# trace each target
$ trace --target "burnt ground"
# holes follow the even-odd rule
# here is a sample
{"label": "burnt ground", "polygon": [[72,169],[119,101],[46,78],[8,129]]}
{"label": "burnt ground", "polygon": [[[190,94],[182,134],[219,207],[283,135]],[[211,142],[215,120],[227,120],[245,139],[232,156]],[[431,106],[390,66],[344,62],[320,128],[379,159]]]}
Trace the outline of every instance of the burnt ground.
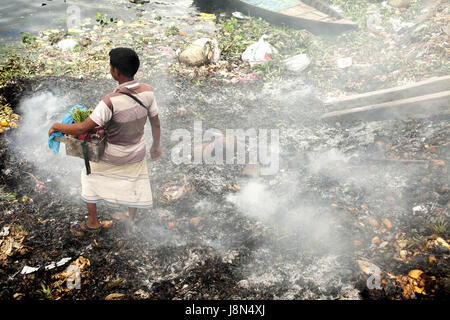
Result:
{"label": "burnt ground", "polygon": [[[448,185],[449,119],[437,118],[327,124],[316,119],[325,109],[315,97],[315,89],[299,79],[274,84],[254,83],[225,84],[208,81],[201,85],[162,74],[147,81],[154,87],[160,107],[164,156],[159,162],[149,164],[155,209],[139,211],[138,231],[133,235],[126,235],[118,212],[104,207],[99,208],[100,219],[113,221],[113,226],[94,236],[78,236],[70,233],[70,227],[80,223],[88,213],[77,197],[79,173],[84,163],[59,154],[59,164],[47,160],[52,155],[45,145],[31,146],[27,144],[26,126],[1,136],[1,179],[2,193],[16,192],[15,200],[1,202],[0,229],[10,225],[10,234],[26,232],[24,239],[0,265],[0,299],[43,299],[41,283],[52,288],[46,299],[102,299],[115,292],[129,299],[448,299],[448,249],[435,239],[448,240],[448,232],[437,234],[429,229],[431,223],[448,220],[450,190]],[[251,128],[280,129],[280,171],[274,176],[249,177],[242,174],[243,165],[175,165],[170,159],[170,150],[176,143],[169,140],[173,129],[183,128],[193,131],[193,120],[203,120],[203,129]],[[21,115],[18,101],[49,91],[74,103],[93,104],[115,85],[109,80],[82,80],[63,78],[44,78],[22,81],[23,92],[10,98]],[[56,278],[70,263],[47,271],[43,267],[66,257],[76,260],[81,255],[91,263],[82,269],[81,289],[69,290]],[[163,190],[167,183],[179,181],[185,176],[191,188],[181,199],[164,201]],[[380,268],[381,290],[371,290],[366,286],[369,275],[362,271],[356,260],[369,261]],[[61,114],[35,122],[44,136],[54,118],[58,120],[68,105],[61,106]],[[25,276],[20,273],[24,266],[42,267],[34,273]],[[414,284],[407,274],[414,269],[424,271]],[[30,173],[45,184],[43,188],[36,188],[36,182]],[[182,106],[186,111],[182,116],[177,109]],[[229,183],[239,186],[240,190],[230,188]],[[415,246],[412,239],[424,239]],[[21,201],[27,195],[32,201]],[[413,163],[401,160],[421,160]],[[69,167],[62,165],[71,160]]]}

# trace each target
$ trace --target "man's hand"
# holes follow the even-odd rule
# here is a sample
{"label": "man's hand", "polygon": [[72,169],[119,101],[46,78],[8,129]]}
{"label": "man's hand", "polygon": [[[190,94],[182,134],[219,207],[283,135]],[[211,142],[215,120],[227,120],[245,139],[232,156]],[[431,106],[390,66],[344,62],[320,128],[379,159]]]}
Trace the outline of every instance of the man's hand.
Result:
{"label": "man's hand", "polygon": [[53,126],[49,129],[48,134],[49,138],[54,132],[59,131],[54,128],[55,125],[51,125]]}
{"label": "man's hand", "polygon": [[152,161],[156,161],[160,159],[162,154],[162,151],[159,145],[152,145],[151,149],[150,150],[150,154]]}

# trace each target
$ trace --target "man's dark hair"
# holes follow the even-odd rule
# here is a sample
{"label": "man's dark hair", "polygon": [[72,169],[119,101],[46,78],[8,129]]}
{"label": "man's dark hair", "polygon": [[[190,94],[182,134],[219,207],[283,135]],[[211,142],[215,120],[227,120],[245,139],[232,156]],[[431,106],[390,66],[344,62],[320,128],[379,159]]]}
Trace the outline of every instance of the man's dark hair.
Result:
{"label": "man's dark hair", "polygon": [[112,67],[117,68],[121,74],[127,77],[131,78],[135,75],[139,68],[140,64],[139,58],[135,51],[129,48],[116,48],[109,51],[110,61]]}

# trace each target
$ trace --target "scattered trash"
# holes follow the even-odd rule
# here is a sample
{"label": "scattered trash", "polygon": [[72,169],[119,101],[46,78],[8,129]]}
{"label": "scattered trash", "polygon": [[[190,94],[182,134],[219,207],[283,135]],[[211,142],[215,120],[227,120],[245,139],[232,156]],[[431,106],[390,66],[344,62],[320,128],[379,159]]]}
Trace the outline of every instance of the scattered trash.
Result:
{"label": "scattered trash", "polygon": [[36,182],[35,187],[36,190],[40,190],[44,188],[45,186],[44,182],[41,181],[35,176],[31,173],[24,171],[23,172],[33,178],[34,181]]}
{"label": "scattered trash", "polygon": [[189,222],[190,225],[194,227],[197,227],[202,219],[201,217],[193,217],[195,218],[191,218]]}
{"label": "scattered trash", "polygon": [[[172,48],[180,47],[180,37],[171,37],[174,38],[168,41],[170,42],[165,42],[164,37],[160,38],[156,36],[147,42],[143,41],[142,43],[136,39],[141,37],[146,40],[154,36],[146,29],[141,29],[137,26],[134,31],[130,31],[128,25],[124,26],[120,22],[110,25],[104,26],[100,29],[92,30],[92,35],[90,34],[91,30],[85,35],[91,38],[95,43],[96,45],[85,48],[81,48],[77,47],[73,53],[66,52],[62,52],[55,47],[48,48],[50,42],[46,34],[47,38],[37,38],[38,42],[34,45],[38,48],[36,51],[41,50],[36,54],[37,56],[36,61],[45,64],[46,68],[53,68],[49,71],[56,75],[60,75],[63,72],[69,75],[74,75],[80,74],[81,77],[85,77],[87,75],[94,77],[104,77],[104,73],[108,72],[107,68],[99,68],[102,64],[102,60],[107,61],[107,53],[105,58],[105,49],[117,45],[130,45],[130,42],[124,42],[127,41],[131,41],[128,36],[131,36],[133,41],[136,41],[136,46],[145,58],[150,55],[155,58],[147,65],[152,65],[154,63],[156,69],[157,69],[162,57],[176,57],[176,53]],[[358,215],[357,217],[362,221],[355,222],[356,226],[360,225],[365,229],[360,229],[369,232],[369,237],[357,237],[360,241],[354,240],[355,245],[359,246],[358,250],[359,248],[363,253],[361,258],[358,253],[358,258],[363,259],[370,257],[370,259],[375,259],[372,261],[378,264],[382,256],[376,253],[377,248],[383,248],[387,250],[395,247],[395,251],[393,255],[397,256],[398,254],[404,259],[408,258],[409,267],[405,267],[405,264],[401,269],[397,264],[396,260],[392,261],[392,256],[389,258],[383,258],[389,261],[385,264],[381,264],[386,270],[390,268],[391,262],[395,270],[406,270],[406,275],[403,275],[404,278],[409,278],[414,280],[418,280],[424,277],[430,270],[424,266],[417,265],[413,262],[414,256],[418,259],[421,257],[422,251],[428,249],[424,245],[413,250],[409,246],[409,240],[406,240],[406,237],[409,237],[415,234],[416,231],[413,231],[412,234],[407,234],[404,239],[392,242],[389,242],[393,239],[395,239],[394,232],[405,228],[405,224],[401,223],[395,226],[394,230],[389,230],[392,226],[391,222],[386,223],[384,219],[380,219],[386,214],[386,206],[390,203],[383,203],[381,200],[380,203],[373,201],[369,202],[370,212],[367,205],[361,205],[361,201],[367,201],[366,197],[359,198],[358,201],[352,201],[352,197],[345,193],[343,198],[340,194],[336,195],[339,197],[328,197],[330,196],[329,192],[327,195],[327,190],[320,190],[321,192],[323,191],[327,197],[327,199],[331,199],[337,203],[337,205],[332,207],[338,208],[341,210],[354,209]],[[320,56],[313,55],[315,63],[311,67],[311,76],[320,75],[322,80],[325,78],[334,79],[336,75],[340,73],[343,77],[342,82],[340,78],[339,79],[344,88],[344,84],[345,86],[344,90],[359,90],[364,92],[366,88],[365,86],[357,87],[351,85],[353,85],[349,78],[345,78],[350,76],[353,72],[344,72],[335,67],[336,61],[339,56],[346,57],[344,56],[364,57],[361,54],[362,50],[358,50],[357,46],[348,46],[348,48],[344,48],[334,44],[326,47],[326,50],[319,50],[318,49],[319,53],[324,53],[323,59],[317,58]],[[217,78],[212,80],[219,79],[239,83],[237,82],[253,81],[257,79],[254,73],[248,73],[251,71],[248,67],[247,63],[240,64],[235,58],[243,51],[239,51],[235,56],[232,55],[228,56],[224,55],[227,61],[219,61],[224,64],[209,66],[204,66],[200,68],[192,70],[188,68],[182,67],[186,70],[188,75],[190,71],[196,78],[200,73],[201,75],[206,74],[210,75]],[[376,34],[364,31],[363,36],[369,35],[369,38],[359,39],[369,42],[372,40],[370,37],[373,37],[373,39],[370,49],[373,50],[370,52],[382,52],[376,50],[377,46],[372,44],[382,41],[380,42],[386,41],[386,56],[389,56],[389,51],[388,46],[392,46],[397,43],[390,36],[392,35],[392,30],[401,30],[408,27],[402,23],[400,19],[396,21],[392,20],[392,27],[386,31],[391,33],[386,35],[382,33],[378,33]],[[13,242],[9,242],[10,236],[14,235],[14,226],[12,226],[10,230],[5,231],[5,228],[0,229],[1,234],[3,238],[0,238],[0,263],[6,262],[3,258],[5,252],[9,254],[5,257],[13,256],[14,260],[12,259],[7,259],[13,261],[7,261],[8,263],[12,262],[20,257],[16,258],[16,254],[15,252],[19,250],[20,245],[19,241]],[[24,212],[31,207],[39,207],[37,206],[24,205],[20,200],[21,199],[23,200],[25,196],[23,196],[24,192],[28,194],[27,188],[23,190],[25,190],[18,193],[21,195],[14,196],[11,203],[7,202],[2,203],[5,207],[4,213],[6,222],[9,222],[10,218],[9,214],[16,214],[17,220],[21,222],[24,221],[24,215],[18,210],[24,209]],[[436,201],[430,202],[426,200],[418,199],[414,199],[410,202],[411,198],[407,194],[404,189],[398,188],[395,192],[392,193],[393,199],[394,197],[393,203],[402,197],[399,194],[398,199],[396,195],[400,193],[400,189],[403,193],[406,199],[407,197],[408,203],[415,203],[414,201],[418,201],[416,203],[426,203],[426,205],[418,206],[413,208],[414,213],[419,213],[429,211],[433,214],[428,217],[434,216],[437,211],[433,210],[439,209],[446,208],[444,205],[440,206]],[[181,232],[183,228],[186,228],[186,222],[179,222],[180,213],[176,207],[172,208],[171,206],[171,210],[175,210],[173,215],[166,212],[160,211],[155,211],[155,217],[160,220],[157,221],[163,226],[167,224],[170,228],[179,227]],[[423,59],[415,59],[421,63],[422,63],[428,54],[428,50],[434,54],[434,51],[430,49],[429,44],[424,41],[417,41],[411,46],[411,50],[413,53],[417,52],[417,48],[418,46],[418,51],[423,52]],[[181,185],[178,190],[175,186],[169,190],[164,190],[168,192],[166,193],[162,192],[161,194],[166,196],[166,199],[170,201],[172,200],[181,198],[186,191],[185,189],[190,189]],[[441,249],[448,247],[447,239],[445,238],[444,234],[438,233],[444,238],[435,238],[438,236],[434,236],[432,241],[430,236],[428,238],[424,236],[424,241],[428,243],[433,250],[435,246]],[[411,136],[418,137],[427,137],[427,143],[434,144],[439,148],[437,154],[429,155],[433,157],[437,157],[437,155],[441,155],[440,150],[444,150],[445,145],[443,140],[442,144],[433,140],[437,137],[432,134],[429,136],[424,134],[424,131],[419,132],[419,130]],[[441,252],[440,250],[431,251],[437,258],[427,256],[430,251],[426,252],[423,259],[421,258],[425,263],[425,265],[427,261],[432,261],[435,263],[436,271],[443,264]],[[394,81],[403,81],[407,82],[409,80],[409,76],[405,76],[405,78],[399,78],[399,76],[395,76],[394,73],[389,73],[385,75],[382,71],[380,73],[379,79],[383,79],[387,82],[381,82],[371,81],[377,85],[381,85],[378,83],[386,83]],[[426,173],[428,179],[423,180],[421,175],[417,176],[423,181],[427,181],[426,185],[434,185],[430,182],[434,181],[431,169],[436,170],[447,169],[445,163],[441,162],[436,162],[432,164],[436,167],[430,168],[429,173]],[[97,297],[98,296],[103,297],[109,294],[109,292],[102,291],[104,287],[95,287],[91,289],[92,285],[92,281],[86,281],[86,287],[83,291],[89,294],[94,290]],[[434,32],[428,21],[421,30],[424,32],[424,39],[428,37],[435,42],[442,45],[442,41],[436,41],[436,38],[434,38]],[[408,150],[407,145],[404,140],[401,140],[401,136],[395,145],[397,146],[399,153],[399,157],[403,157],[403,152],[407,153],[404,157],[408,157],[410,150]],[[191,101],[187,101],[186,107],[189,111],[189,116],[204,116],[204,114],[201,114],[200,109],[195,104],[191,104]],[[98,259],[105,257],[105,250],[104,250],[92,250],[93,245],[98,245],[94,239],[94,244],[89,246],[86,248],[92,255],[96,254],[100,254],[94,258],[96,262],[104,260]],[[217,184],[221,186],[222,190],[226,190],[227,183],[232,179],[228,174],[224,179],[216,179],[218,180]],[[386,66],[386,70],[401,70],[403,74],[403,65],[395,62]],[[194,227],[198,226],[202,226],[200,217],[195,217],[191,219],[188,218],[189,224]],[[221,215],[225,214],[225,218],[228,218],[228,213],[227,209],[222,211],[218,209],[217,216],[215,211],[214,214],[214,222],[216,218],[219,223],[222,223],[219,219]],[[108,252],[108,256],[106,256],[106,261],[110,262],[109,261],[115,258],[114,254],[120,254],[122,252],[113,250],[112,253],[109,249]],[[367,57],[367,62],[374,65],[373,66],[375,70],[383,63],[376,63],[380,61],[375,61],[375,58]],[[23,295],[21,292],[27,289],[17,288],[16,287],[16,291],[9,291],[12,293],[17,292],[19,293],[14,294],[14,298],[20,299]],[[240,285],[242,281],[244,287],[249,287],[250,291],[252,291],[252,286],[255,284],[248,280],[241,280]],[[356,74],[363,71],[368,71],[361,68],[361,64],[356,65],[356,61],[355,60],[354,70],[352,70]],[[370,250],[375,250],[368,255],[367,255],[365,249],[367,249],[366,245],[370,245],[370,239],[378,246],[371,246]],[[177,113],[172,112],[171,116],[175,116],[176,119],[177,114],[182,115],[186,114],[186,111],[183,107],[177,110]],[[140,290],[135,292],[135,295],[139,296],[143,298],[149,297],[149,294]],[[421,77],[427,71],[424,64],[423,69],[418,70],[418,73],[414,73],[414,76]],[[33,255],[29,260],[27,254],[27,263],[39,265],[40,263],[32,261],[41,261],[39,259],[33,260],[35,253]],[[53,263],[50,265],[45,267],[46,270],[51,270],[56,267],[58,263],[62,263],[63,258],[57,263]],[[194,294],[193,292],[197,291],[194,283],[189,282],[189,289],[185,291],[190,291]],[[46,221],[50,219],[46,212],[44,214],[41,221],[37,218],[38,223],[46,223],[42,221]],[[114,34],[118,34],[127,35],[122,37],[124,41],[120,43],[114,36]],[[232,191],[238,189],[238,185],[230,183],[227,188]],[[304,145],[299,145],[300,148],[295,151],[306,150],[309,145],[305,141]],[[209,172],[201,173],[205,175],[209,173],[209,177],[217,178],[214,176],[216,173],[213,169]],[[197,187],[198,183],[195,179],[202,181],[202,179],[206,180],[206,178],[199,178],[194,177],[191,181]],[[120,293],[116,293],[109,299],[122,298],[124,295]],[[189,298],[189,295],[182,295],[174,292],[173,296],[174,298],[185,297]],[[413,292],[419,293],[419,292],[423,293],[421,286],[416,286],[420,288],[412,288]],[[281,49],[279,51],[286,49],[278,45],[279,43],[274,40],[269,41]],[[293,50],[288,54],[282,56],[289,57],[294,54],[297,54],[292,52],[305,52],[303,51]],[[253,173],[249,174],[249,176],[257,176],[259,170],[253,168]],[[229,103],[226,100],[226,104],[222,107],[227,107],[234,108],[233,103]],[[372,223],[372,220],[368,223],[368,217],[373,217],[377,217],[378,221],[373,219],[376,222]],[[31,219],[25,220],[32,223],[36,223],[36,217],[33,216]],[[133,266],[133,268],[138,270],[142,267],[145,268],[146,266],[141,264],[136,266]],[[364,79],[367,77],[362,78],[359,74],[357,80],[361,79],[361,83],[368,82]],[[416,220],[420,221],[423,215],[414,217],[411,221]],[[366,268],[369,268],[374,265],[366,261],[362,261],[366,263]],[[9,268],[1,268],[6,270],[0,270],[2,274],[9,272]],[[301,137],[295,135],[297,134],[294,132],[292,139],[300,138],[297,140],[302,140]],[[410,272],[409,277],[407,276],[410,269],[415,269],[417,275]],[[49,227],[53,228],[53,224],[47,223],[45,230],[47,231]],[[390,151],[390,147],[386,147],[387,152],[391,152],[391,155],[395,153],[393,149]],[[36,195],[36,199],[42,199],[42,193],[39,193],[39,195]],[[147,263],[157,270],[157,263],[153,264]],[[183,287],[183,283],[178,285],[180,289],[188,286],[186,283]],[[195,295],[194,298],[199,297],[202,291],[200,287],[200,289],[198,289],[199,295]],[[163,45],[166,47],[159,47],[160,48],[167,48],[167,50],[163,49],[159,50],[157,45]],[[201,229],[210,229],[210,226],[214,223],[208,223],[207,227]],[[151,293],[152,291],[151,297],[154,298],[155,290],[150,289]],[[247,39],[241,50],[245,49],[245,46],[249,43]],[[350,130],[349,135],[351,139],[355,137]],[[3,119],[6,121],[1,124],[8,124],[10,123],[8,119]],[[170,268],[174,267],[176,271],[177,264],[175,262]],[[36,227],[44,229],[44,226],[36,224]],[[36,189],[41,186],[36,180]],[[424,189],[416,189],[411,192],[418,192]],[[412,138],[413,143],[420,142],[416,139]],[[29,241],[28,245],[36,243],[35,241]],[[344,144],[343,148],[349,147],[350,144]],[[424,234],[419,227],[418,229],[418,233]],[[24,225],[27,229],[29,225],[27,221]],[[222,234],[218,234],[217,239],[221,239]],[[318,133],[314,133],[317,137],[312,138],[315,140],[318,138]],[[210,17],[204,16],[205,20],[210,20]],[[272,33],[267,33],[271,35],[271,39],[275,38]],[[323,44],[328,45],[331,43],[323,41]],[[322,72],[325,75],[321,75],[321,71],[325,70],[330,72]],[[53,255],[50,250],[45,254]],[[41,43],[46,43],[41,48],[39,47]],[[60,228],[60,225],[55,225],[55,229]],[[183,250],[176,250],[177,255]],[[13,272],[20,272],[15,267]],[[98,53],[95,52],[97,46],[99,48]],[[383,28],[376,26],[378,31]],[[207,215],[206,210],[205,212],[201,212],[201,214]],[[392,11],[391,14],[397,16],[397,14]],[[293,57],[285,60],[285,62],[289,60],[295,58]],[[398,181],[398,184],[403,184],[403,181]],[[417,188],[424,188],[424,186],[419,186],[418,184]],[[50,283],[46,283],[49,287],[53,285]],[[15,168],[12,172],[17,175]],[[204,236],[203,230],[199,235]],[[121,27],[125,27],[122,29],[118,29],[115,27]],[[354,36],[350,35],[347,35],[350,39]],[[409,39],[409,37],[405,35],[404,39]],[[321,143],[317,143],[317,147],[320,147]],[[53,204],[53,200],[51,200],[53,209],[55,207]],[[69,238],[69,247],[71,247],[71,242]],[[73,272],[68,269],[66,272],[67,273]],[[182,40],[185,41],[192,41],[190,39]],[[413,59],[410,64],[415,64]],[[150,19],[145,21],[152,23]],[[206,25],[210,23],[210,21],[206,21]],[[425,44],[424,48],[421,48],[422,44]],[[30,51],[36,50],[30,47]],[[77,63],[77,61],[83,61],[83,63]],[[302,69],[302,67],[298,67],[298,71]],[[292,86],[292,90],[296,90],[294,86]],[[374,130],[372,130],[371,136],[373,136]],[[286,173],[289,173],[289,169],[286,169]],[[314,181],[314,187],[318,186]],[[126,287],[127,293],[130,287]],[[397,37],[400,38],[400,35],[393,35]],[[411,69],[409,68],[404,70],[411,71]],[[67,239],[67,237],[62,237],[63,240]],[[376,132],[378,135],[378,128],[376,128]],[[392,220],[394,223],[399,221],[395,220]],[[182,260],[187,261],[187,259],[180,258]],[[370,268],[365,270],[371,272]],[[417,272],[423,270],[425,273]],[[135,289],[129,292],[134,292],[138,287]],[[165,18],[163,24],[165,29],[164,23],[166,23]],[[199,36],[200,37],[207,36],[205,35],[207,34]],[[329,84],[324,83],[324,87]],[[336,133],[339,133],[339,129],[337,129]],[[416,145],[420,148],[420,143]],[[418,156],[422,157],[422,154],[418,154]],[[187,177],[191,180],[191,175]],[[242,230],[242,232],[246,232],[248,230]],[[58,244],[55,248],[60,248]],[[159,26],[151,25],[156,28]],[[224,100],[217,99],[217,101],[222,101]],[[172,230],[162,230],[165,231],[174,231]],[[96,273],[99,269],[95,268]],[[274,58],[269,55],[268,58]],[[235,87],[235,89],[240,89],[239,87]],[[408,127],[410,125],[406,124],[404,125]],[[34,234],[32,239],[36,238]],[[76,241],[74,242],[78,244],[80,242]],[[40,70],[40,71],[42,75],[43,70]],[[428,153],[423,156],[427,157]],[[150,282],[149,289],[152,285]],[[385,17],[383,17],[389,19],[389,16]],[[320,38],[318,41],[322,43]],[[352,50],[356,50],[356,52],[352,52]],[[228,61],[228,57],[232,58]],[[389,61],[386,57],[385,61]],[[268,67],[272,67],[271,63]],[[227,90],[228,86],[223,90]],[[418,124],[422,124],[422,122],[418,122]],[[362,133],[366,133],[363,129]],[[244,171],[249,168],[247,166]],[[34,184],[30,188],[33,189]],[[241,226],[237,225],[237,229]],[[235,233],[231,233],[232,237]],[[36,251],[40,253],[40,250],[36,250]],[[157,275],[157,271],[155,271],[155,275]],[[429,151],[433,150],[430,147]],[[43,178],[45,182],[46,178],[40,177]],[[101,275],[104,275],[103,270]],[[84,65],[89,66],[85,68]],[[337,93],[333,91],[332,94]],[[353,147],[357,145],[354,143]],[[195,170],[192,171],[197,174]],[[113,272],[117,271],[115,268]],[[80,41],[77,42],[81,45]],[[387,145],[389,142],[384,143]],[[237,221],[243,220],[242,218]],[[132,286],[135,287],[133,282]],[[211,18],[215,18],[215,16],[211,17]],[[256,36],[254,39],[258,39]],[[180,64],[174,64],[178,66]],[[359,85],[358,81],[356,85]],[[250,116],[254,116],[251,113]],[[395,138],[399,138],[396,135]],[[252,171],[251,169],[246,171]],[[233,218],[233,224],[235,221]],[[361,223],[363,221],[365,225]],[[413,224],[411,227],[415,227]],[[424,231],[426,226],[424,225]],[[52,239],[56,239],[53,236]],[[160,252],[164,254],[164,251]],[[213,264],[212,267],[216,267]],[[209,289],[207,293],[210,293]],[[4,174],[7,175],[6,171]],[[398,47],[400,52],[400,47]],[[240,91],[235,91],[238,93]],[[364,148],[366,145],[364,143]],[[441,200],[442,197],[438,199]],[[206,238],[208,235],[206,233]],[[112,266],[114,264],[111,262]],[[26,295],[28,298],[28,293]],[[238,23],[245,24],[240,22]],[[323,68],[320,67],[323,65]],[[58,205],[55,206],[58,208]],[[157,33],[155,30],[155,34]],[[380,38],[376,37],[380,36]],[[177,109],[173,109],[173,111]],[[255,226],[255,230],[257,229]],[[64,263],[68,263],[67,261]],[[275,289],[278,287],[274,287]],[[380,23],[381,26],[381,20]],[[153,256],[153,250],[152,253]]]}
{"label": "scattered trash", "polygon": [[260,77],[257,73],[250,73],[240,77],[234,77],[231,79],[231,83],[237,83],[242,82],[255,81],[261,78]]}
{"label": "scattered trash", "polygon": [[175,227],[175,223],[173,222],[168,222],[168,227],[173,228]]}
{"label": "scattered trash", "polygon": [[442,247],[448,250],[450,250],[450,246],[443,238],[439,237],[434,241],[435,246]]}
{"label": "scattered trash", "polygon": [[109,220],[105,220],[107,221],[103,221],[101,222],[102,228],[108,229],[112,227],[113,225],[113,221]]}
{"label": "scattered trash", "polygon": [[26,195],[25,195],[21,198],[21,202],[25,203],[28,202],[32,202],[33,200]]}
{"label": "scattered trash", "polygon": [[243,61],[248,61],[251,67],[257,65],[266,63],[271,60],[272,60],[271,55],[277,50],[264,40],[269,36],[265,35],[260,37],[259,41],[249,46],[244,52],[241,57]]}
{"label": "scattered trash", "polygon": [[60,41],[56,44],[56,48],[57,47],[63,50],[73,50],[78,43],[74,40],[75,39],[67,38]]}
{"label": "scattered trash", "polygon": [[377,220],[372,218],[372,220],[371,218],[369,222],[374,228],[378,227],[379,224],[378,224]]}
{"label": "scattered trash", "polygon": [[25,295],[22,293],[15,293],[13,296],[13,298],[17,300],[21,300]]}
{"label": "scattered trash", "polygon": [[134,291],[134,295],[142,299],[147,299],[151,296],[143,290],[141,289],[140,289],[135,292]]}
{"label": "scattered trash", "polygon": [[184,116],[186,112],[186,109],[183,107],[181,107],[177,109],[177,112],[179,116]]}
{"label": "scattered trash", "polygon": [[54,269],[56,267],[55,263],[51,263],[51,264],[44,267],[44,271],[45,269],[46,271]]}
{"label": "scattered trash", "polygon": [[172,58],[176,57],[176,52],[171,48],[166,46],[162,46],[157,48],[159,54],[163,57],[167,57]]}
{"label": "scattered trash", "polygon": [[44,268],[46,271],[54,269],[55,267],[59,267],[64,265],[72,259],[69,257],[65,258],[63,258],[59,261],[55,263],[51,263],[50,265],[44,267]]}
{"label": "scattered trash", "polygon": [[83,47],[86,47],[90,45],[91,43],[92,45],[92,40],[88,38],[86,38],[78,40],[78,44]]}
{"label": "scattered trash", "polygon": [[240,186],[238,184],[230,182],[229,184],[228,182],[228,190],[233,191],[231,192],[236,192],[240,190]]}
{"label": "scattered trash", "polygon": [[113,294],[109,294],[106,298],[105,296],[105,300],[122,300],[126,299],[126,296],[124,294],[118,293],[111,293]]}
{"label": "scattered trash", "polygon": [[204,13],[200,13],[200,19],[205,20],[214,20],[216,19],[216,15],[214,14]]}
{"label": "scattered trash", "polygon": [[309,57],[305,54],[301,54],[294,56],[284,60],[283,62],[287,70],[294,72],[301,72],[303,71],[310,65],[311,61]]}
{"label": "scattered trash", "polygon": [[179,58],[180,62],[189,66],[200,66],[205,64],[214,63],[218,62],[220,58],[220,52],[217,40],[213,39],[206,38],[202,38],[195,41],[182,52],[180,53]]}
{"label": "scattered trash", "polygon": [[404,22],[399,19],[392,18],[388,21],[391,23],[392,27],[393,30],[398,33],[399,32],[404,29],[414,26],[414,23],[410,22]]}
{"label": "scattered trash", "polygon": [[356,260],[357,263],[359,267],[362,272],[368,275],[372,275],[373,274],[375,269],[378,269],[378,267],[372,263],[367,261],[361,260]]}
{"label": "scattered trash", "polygon": [[[80,289],[81,272],[85,270],[90,265],[90,261],[82,256],[76,259],[78,260],[73,261],[64,271],[57,274],[52,275],[52,279],[60,280],[60,283],[66,282],[68,289]],[[69,258],[64,258],[58,263],[67,263]]]}
{"label": "scattered trash", "polygon": [[150,2],[150,0],[129,0],[129,2],[136,4],[146,4]]}
{"label": "scattered trash", "polygon": [[392,224],[389,219],[385,218],[383,220],[382,218],[382,222],[387,228],[391,229],[389,228],[392,228]]}
{"label": "scattered trash", "polygon": [[[28,233],[22,230],[17,230],[15,226],[8,228],[8,235],[4,235],[5,238],[0,239],[0,265],[6,261],[8,257],[20,252],[24,249],[22,243]],[[6,233],[6,228],[2,228],[2,233]]]}
{"label": "scattered trash", "polygon": [[192,190],[192,189],[187,180],[186,176],[184,176],[181,180],[169,183],[165,185],[161,188],[162,190],[162,196],[165,200],[170,202],[173,201],[177,200],[181,198],[188,192]]}
{"label": "scattered trash", "polygon": [[234,17],[241,20],[249,20],[249,17],[245,15],[240,12],[236,12],[238,11],[232,13],[233,18]]}
{"label": "scattered trash", "polygon": [[154,212],[160,219],[167,220],[173,220],[175,218],[172,212],[168,210],[160,208],[156,208]]}
{"label": "scattered trash", "polygon": [[9,235],[9,231],[10,227],[8,226],[4,226],[6,227],[3,227],[1,232],[0,233],[0,237],[7,236]]}
{"label": "scattered trash", "polygon": [[22,275],[24,275],[36,272],[41,267],[36,267],[24,266],[24,267],[21,272]]}
{"label": "scattered trash", "polygon": [[368,29],[375,32],[380,31],[384,29],[382,26],[382,20],[379,8],[375,5],[371,5],[367,10],[366,15],[367,13],[367,20],[366,24]]}
{"label": "scattered trash", "polygon": [[337,66],[342,69],[348,68],[348,67],[352,66],[352,57],[348,57],[346,58],[341,58],[337,60]]}
{"label": "scattered trash", "polygon": [[412,278],[412,279],[416,279],[416,280],[420,278],[420,277],[423,273],[423,271],[419,270],[411,270],[408,274],[408,276]]}
{"label": "scattered trash", "polygon": [[410,0],[388,0],[388,4],[393,7],[398,8],[405,8],[409,6],[410,4]]}
{"label": "scattered trash", "polygon": [[413,207],[413,214],[422,213],[427,213],[427,209],[425,207],[418,205],[420,206]]}

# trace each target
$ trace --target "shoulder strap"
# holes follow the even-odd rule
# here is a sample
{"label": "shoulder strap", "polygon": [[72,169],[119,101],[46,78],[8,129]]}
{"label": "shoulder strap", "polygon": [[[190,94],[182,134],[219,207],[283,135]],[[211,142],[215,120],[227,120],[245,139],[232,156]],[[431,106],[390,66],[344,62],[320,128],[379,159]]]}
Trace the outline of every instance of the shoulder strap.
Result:
{"label": "shoulder strap", "polygon": [[133,99],[137,102],[148,111],[148,108],[144,105],[142,101],[133,95],[129,93],[125,92],[118,92],[120,93],[128,96]]}
{"label": "shoulder strap", "polygon": [[118,92],[120,93],[128,96],[137,102],[143,107],[147,110],[147,115],[149,120],[149,122],[151,117],[149,108],[148,108],[144,105],[142,101],[133,95],[129,93],[120,91]]}
{"label": "shoulder strap", "polygon": [[91,174],[91,169],[89,161],[89,157],[87,143],[89,135],[89,132],[85,137],[81,144],[82,146],[83,155],[86,169],[86,174],[89,175]]}

